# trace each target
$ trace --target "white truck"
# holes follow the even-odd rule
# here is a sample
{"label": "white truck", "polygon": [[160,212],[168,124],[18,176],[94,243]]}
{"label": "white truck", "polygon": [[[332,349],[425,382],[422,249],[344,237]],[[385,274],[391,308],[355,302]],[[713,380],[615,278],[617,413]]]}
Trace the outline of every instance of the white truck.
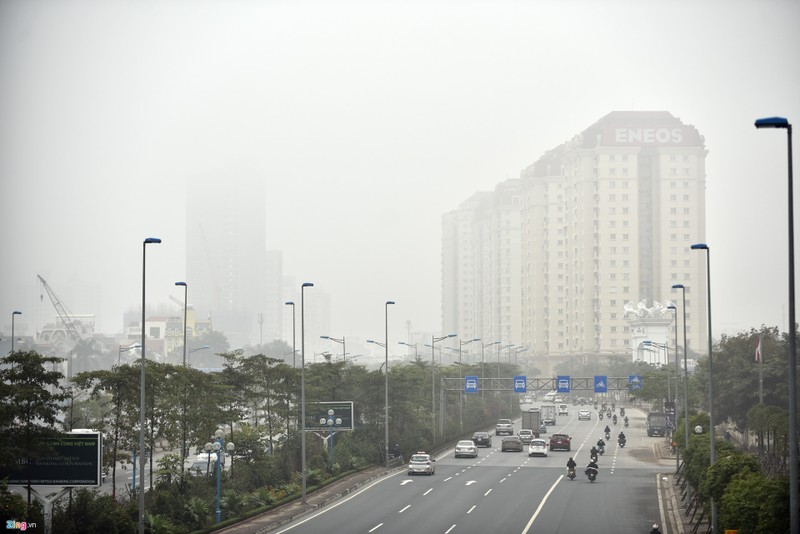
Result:
{"label": "white truck", "polygon": [[557,411],[555,405],[541,405],[541,415],[542,421],[547,425],[556,425],[556,415]]}
{"label": "white truck", "polygon": [[528,429],[532,430],[535,436],[539,438],[539,431],[541,423],[541,413],[539,409],[533,408],[528,410],[522,411],[521,416],[522,429]]}

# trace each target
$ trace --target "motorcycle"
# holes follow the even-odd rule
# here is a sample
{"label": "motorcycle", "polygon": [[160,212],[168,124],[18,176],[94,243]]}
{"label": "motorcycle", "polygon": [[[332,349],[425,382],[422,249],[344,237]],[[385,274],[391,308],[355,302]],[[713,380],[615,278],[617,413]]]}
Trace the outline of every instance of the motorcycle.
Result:
{"label": "motorcycle", "polygon": [[599,418],[599,420],[603,420],[603,416],[604,417],[602,412],[600,412],[598,416]]}
{"label": "motorcycle", "polygon": [[591,453],[590,458],[593,463],[597,463],[598,459],[598,458],[597,454],[592,454]]}
{"label": "motorcycle", "polygon": [[568,468],[567,469],[567,475],[570,480],[574,480],[574,479],[576,476],[575,468],[571,467],[570,467]]}
{"label": "motorcycle", "polygon": [[624,417],[625,415],[625,410],[622,406],[620,409],[620,416]]}
{"label": "motorcycle", "polygon": [[611,418],[612,416],[612,414],[609,410],[606,415],[607,415],[608,418]]}
{"label": "motorcycle", "polygon": [[624,426],[627,427],[629,426],[629,422],[627,418],[624,421]]}
{"label": "motorcycle", "polygon": [[590,482],[592,483],[596,480],[598,472],[597,468],[590,467],[586,469],[585,473],[587,476]]}
{"label": "motorcycle", "polygon": [[622,438],[619,438],[618,440],[618,444],[620,448],[624,448],[626,444],[626,439]]}
{"label": "motorcycle", "polygon": [[600,447],[598,447],[598,451],[599,455],[604,455],[604,446]]}
{"label": "motorcycle", "polygon": [[613,424],[616,425],[617,423],[617,417],[615,414],[612,419]]}
{"label": "motorcycle", "polygon": [[611,433],[607,432],[605,434],[605,440],[608,441],[610,440],[610,434]]}

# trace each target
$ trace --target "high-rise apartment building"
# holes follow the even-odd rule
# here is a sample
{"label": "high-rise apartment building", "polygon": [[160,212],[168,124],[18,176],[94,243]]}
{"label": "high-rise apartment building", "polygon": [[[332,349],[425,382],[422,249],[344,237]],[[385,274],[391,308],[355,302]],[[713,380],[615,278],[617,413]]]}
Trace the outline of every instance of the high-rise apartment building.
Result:
{"label": "high-rise apartment building", "polygon": [[[545,153],[539,160],[521,172],[521,179],[501,183],[494,193],[478,193],[442,219],[442,316],[443,332],[452,330],[467,336],[499,336],[500,341],[528,347],[536,356],[636,355],[636,340],[641,338],[641,312],[651,313],[676,300],[681,320],[683,315],[680,291],[670,289],[675,283],[686,286],[686,330],[689,347],[700,351],[707,343],[705,257],[689,247],[705,239],[705,141],[693,126],[685,124],[667,112],[612,112],[567,142]],[[674,329],[668,341],[673,344]]]}
{"label": "high-rise apartment building", "polygon": [[[187,277],[189,302],[193,304],[199,319],[211,318],[214,329],[225,334],[232,349],[259,343],[260,330],[259,317],[271,309],[266,302],[266,277],[267,273],[265,211],[265,190],[263,178],[255,177],[250,179],[238,177],[216,182],[213,186],[206,185],[208,181],[197,181],[187,189]],[[265,335],[265,343],[273,341]],[[281,335],[279,329],[274,337]]]}

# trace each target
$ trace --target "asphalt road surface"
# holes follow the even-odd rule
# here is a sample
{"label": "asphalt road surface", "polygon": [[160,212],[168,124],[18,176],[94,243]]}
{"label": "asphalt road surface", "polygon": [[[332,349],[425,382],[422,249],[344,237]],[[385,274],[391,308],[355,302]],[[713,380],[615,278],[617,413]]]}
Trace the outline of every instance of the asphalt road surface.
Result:
{"label": "asphalt road surface", "polygon": [[[547,457],[528,457],[527,452],[500,452],[501,436],[493,437],[492,448],[480,448],[478,459],[454,458],[452,450],[437,457],[435,476],[410,476],[404,471],[384,477],[349,496],[273,531],[327,534],[334,532],[389,534],[407,534],[411,532],[442,533],[551,533],[560,534],[591,533],[649,532],[652,524],[661,522],[657,490],[657,473],[670,469],[670,460],[660,459],[654,451],[654,445],[660,438],[647,438],[644,424],[644,415],[637,410],[627,410],[632,425],[626,429],[627,447],[619,448],[615,438],[623,425],[611,425],[612,437],[599,461],[600,472],[596,483],[590,483],[583,473],[591,447],[602,435],[606,420],[598,421],[594,410],[591,421],[577,421],[575,407],[571,407],[570,415],[558,417],[557,424],[548,428],[545,438],[557,431],[572,435],[572,451],[550,451]],[[572,482],[566,476],[566,462],[571,455],[578,464],[578,477]],[[520,430],[518,420],[514,431]]]}

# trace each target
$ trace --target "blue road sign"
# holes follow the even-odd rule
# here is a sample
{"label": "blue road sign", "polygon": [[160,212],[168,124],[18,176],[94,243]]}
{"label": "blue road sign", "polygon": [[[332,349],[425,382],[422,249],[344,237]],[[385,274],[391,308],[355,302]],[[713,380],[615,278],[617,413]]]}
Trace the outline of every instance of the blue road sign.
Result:
{"label": "blue road sign", "polygon": [[514,393],[523,393],[527,392],[527,383],[526,376],[522,375],[518,376],[514,376]]}
{"label": "blue road sign", "polygon": [[607,384],[608,386],[607,376],[603,375],[594,375],[594,393],[607,393]]}
{"label": "blue road sign", "polygon": [[465,393],[474,393],[478,392],[478,381],[479,377],[475,375],[471,375],[469,376],[465,376]]}
{"label": "blue road sign", "polygon": [[570,393],[570,377],[565,375],[557,376],[557,393]]}
{"label": "blue road sign", "polygon": [[629,387],[629,391],[634,391],[640,389],[642,386],[642,377],[639,375],[629,375],[628,381]]}

